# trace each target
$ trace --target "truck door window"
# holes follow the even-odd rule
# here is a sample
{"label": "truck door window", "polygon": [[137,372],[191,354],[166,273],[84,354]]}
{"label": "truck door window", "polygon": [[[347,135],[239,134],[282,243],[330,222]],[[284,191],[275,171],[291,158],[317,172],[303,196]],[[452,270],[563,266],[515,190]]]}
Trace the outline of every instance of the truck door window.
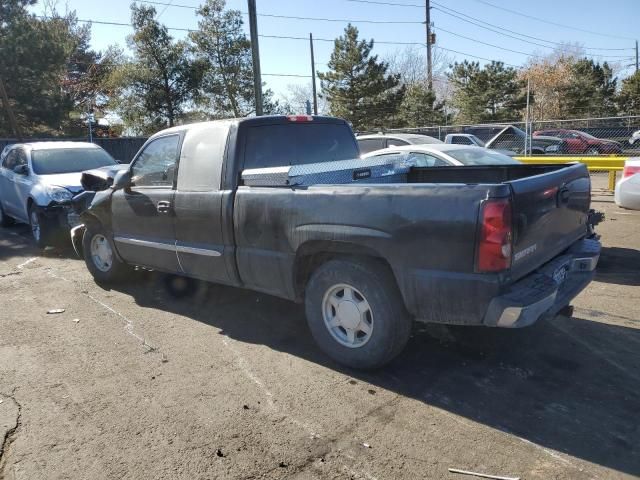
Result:
{"label": "truck door window", "polygon": [[132,181],[137,186],[150,186],[154,187],[161,186],[173,186],[175,174],[179,140],[179,135],[172,135],[155,139],[147,145],[132,165]]}

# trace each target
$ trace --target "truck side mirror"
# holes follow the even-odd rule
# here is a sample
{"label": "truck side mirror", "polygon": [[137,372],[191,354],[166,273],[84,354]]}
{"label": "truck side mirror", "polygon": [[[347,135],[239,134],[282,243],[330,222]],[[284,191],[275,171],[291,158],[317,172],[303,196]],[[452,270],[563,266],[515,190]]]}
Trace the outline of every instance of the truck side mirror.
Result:
{"label": "truck side mirror", "polygon": [[119,171],[115,176],[113,182],[113,190],[126,189],[131,186],[131,171],[127,169],[128,170]]}
{"label": "truck side mirror", "polygon": [[26,176],[30,175],[29,174],[29,169],[27,164],[23,164],[17,166],[13,168],[13,172],[19,175]]}

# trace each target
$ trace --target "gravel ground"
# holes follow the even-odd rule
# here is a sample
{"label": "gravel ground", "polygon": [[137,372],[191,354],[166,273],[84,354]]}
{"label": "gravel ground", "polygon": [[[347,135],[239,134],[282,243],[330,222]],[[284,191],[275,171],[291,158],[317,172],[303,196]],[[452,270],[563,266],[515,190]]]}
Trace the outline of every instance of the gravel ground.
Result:
{"label": "gravel ground", "polygon": [[[0,479],[209,479],[218,478],[367,479],[472,478],[447,473],[449,467],[529,479],[635,478],[640,472],[640,213],[618,209],[597,179],[593,205],[608,215],[599,229],[605,247],[596,281],[576,299],[574,318],[561,317],[518,331],[479,329],[460,331],[418,326],[405,353],[390,366],[373,374],[343,369],[326,358],[312,343],[301,307],[276,298],[227,287],[198,284],[193,297],[178,300],[167,293],[162,275],[135,275],[128,284],[109,291],[94,284],[83,263],[69,251],[38,252],[29,241],[26,228],[17,226],[0,232]],[[64,313],[46,314],[59,307]]]}

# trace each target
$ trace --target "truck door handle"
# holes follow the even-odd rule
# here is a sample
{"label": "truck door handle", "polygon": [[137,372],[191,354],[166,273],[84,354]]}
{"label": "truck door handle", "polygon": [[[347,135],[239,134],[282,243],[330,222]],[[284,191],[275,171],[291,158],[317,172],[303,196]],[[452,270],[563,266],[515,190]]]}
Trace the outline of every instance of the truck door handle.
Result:
{"label": "truck door handle", "polygon": [[167,213],[170,211],[171,207],[171,203],[168,201],[159,201],[157,204],[157,211],[160,213]]}

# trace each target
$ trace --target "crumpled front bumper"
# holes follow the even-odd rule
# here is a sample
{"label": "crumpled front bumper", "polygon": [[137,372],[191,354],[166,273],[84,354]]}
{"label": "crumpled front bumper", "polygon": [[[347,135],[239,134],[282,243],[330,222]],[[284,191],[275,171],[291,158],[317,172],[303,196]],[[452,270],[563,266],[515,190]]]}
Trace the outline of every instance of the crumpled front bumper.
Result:
{"label": "crumpled front bumper", "polygon": [[555,258],[536,271],[512,285],[507,293],[492,299],[486,312],[483,323],[488,326],[511,328],[516,328],[528,326],[543,318],[551,318],[570,303],[593,279],[601,248],[600,242],[595,239],[585,239],[573,245],[565,254]]}

